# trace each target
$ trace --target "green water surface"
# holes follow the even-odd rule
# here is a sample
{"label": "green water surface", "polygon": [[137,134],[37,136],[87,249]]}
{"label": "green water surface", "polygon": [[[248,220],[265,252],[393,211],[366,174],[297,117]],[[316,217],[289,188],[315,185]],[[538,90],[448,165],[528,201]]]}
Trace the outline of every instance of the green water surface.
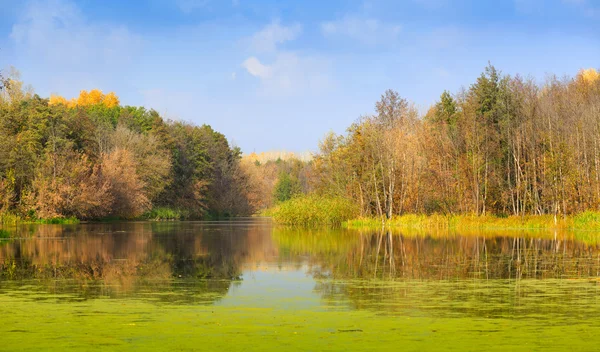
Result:
{"label": "green water surface", "polygon": [[451,235],[427,234],[411,235],[343,230],[305,230],[276,228],[266,219],[248,219],[228,222],[126,223],[59,225],[31,225],[7,229],[11,239],[0,241],[0,351],[137,351],[346,351],[350,350],[409,351],[592,351],[600,348],[600,246],[565,236],[550,237],[528,233]]}

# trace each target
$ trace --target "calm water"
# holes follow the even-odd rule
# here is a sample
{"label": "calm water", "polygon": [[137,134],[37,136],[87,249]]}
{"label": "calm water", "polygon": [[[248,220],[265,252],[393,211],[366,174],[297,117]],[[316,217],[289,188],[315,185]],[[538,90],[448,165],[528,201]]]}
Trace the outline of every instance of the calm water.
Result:
{"label": "calm water", "polygon": [[395,234],[372,231],[329,230],[315,231],[274,228],[266,218],[228,222],[124,223],[65,225],[30,225],[8,230],[15,239],[0,241],[0,350],[199,350],[331,350],[414,350],[497,351],[597,350],[600,346],[600,244],[545,234],[508,233],[468,235]]}

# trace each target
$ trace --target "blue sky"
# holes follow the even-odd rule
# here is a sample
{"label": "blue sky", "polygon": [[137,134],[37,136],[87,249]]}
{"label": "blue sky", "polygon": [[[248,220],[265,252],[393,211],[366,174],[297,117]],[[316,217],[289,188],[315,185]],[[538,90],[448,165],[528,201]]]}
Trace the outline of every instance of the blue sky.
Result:
{"label": "blue sky", "polygon": [[386,0],[342,1],[158,0],[140,1],[44,0],[26,1],[0,0],[0,67],[15,66],[41,97],[56,93],[69,97],[76,96],[81,89],[99,88],[106,92],[115,90],[123,104],[151,106],[168,118],[207,124],[222,132],[245,152],[275,150],[303,151],[316,149],[318,141],[329,131],[341,132],[361,115],[371,113],[375,102],[384,90],[391,87],[425,111],[445,89],[455,92],[472,83],[490,61],[505,73],[531,76],[541,81],[549,74],[573,76],[581,68],[600,67],[600,0],[509,0],[503,1],[459,0]]}

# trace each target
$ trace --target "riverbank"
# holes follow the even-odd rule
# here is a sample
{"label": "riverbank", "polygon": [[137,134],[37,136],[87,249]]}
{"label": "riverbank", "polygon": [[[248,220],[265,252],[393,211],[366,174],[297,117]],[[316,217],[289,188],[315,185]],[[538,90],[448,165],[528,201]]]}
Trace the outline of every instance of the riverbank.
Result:
{"label": "riverbank", "polygon": [[410,214],[393,217],[392,219],[360,218],[345,221],[342,225],[348,228],[379,228],[383,227],[403,229],[428,230],[541,230],[600,230],[600,212],[589,211],[580,214],[567,216],[539,215],[515,216],[502,217],[491,215],[424,215]]}
{"label": "riverbank", "polygon": [[146,212],[142,215],[134,218],[110,217],[105,217],[93,219],[86,219],[82,220],[75,217],[38,218],[35,216],[22,216],[12,213],[0,213],[0,225],[12,226],[20,224],[77,224],[82,221],[101,222],[124,221],[174,221],[197,220],[214,220],[227,219],[232,218],[225,216],[219,217],[218,215],[210,214],[206,214],[201,218],[196,217],[188,210],[180,208],[166,207],[156,207]]}
{"label": "riverbank", "polygon": [[76,224],[80,222],[80,220],[74,217],[65,217],[45,218],[23,217],[10,213],[0,213],[0,225],[7,225],[30,224]]}

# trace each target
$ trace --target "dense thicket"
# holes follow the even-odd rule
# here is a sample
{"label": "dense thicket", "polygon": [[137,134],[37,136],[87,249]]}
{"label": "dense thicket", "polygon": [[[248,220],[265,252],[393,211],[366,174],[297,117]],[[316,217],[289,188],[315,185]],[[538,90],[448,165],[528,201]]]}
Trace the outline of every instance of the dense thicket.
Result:
{"label": "dense thicket", "polygon": [[182,208],[192,217],[240,215],[254,212],[248,200],[248,179],[240,167],[241,151],[230,146],[225,136],[206,125],[196,126],[180,122],[166,121],[155,111],[139,107],[121,106],[114,93],[104,94],[97,90],[83,91],[78,98],[70,101],[58,96],[45,99],[33,94],[15,76],[2,80],[4,88],[0,93],[0,213],[12,213],[31,218],[67,217],[72,216],[82,219],[92,219],[108,217],[135,218],[157,206]]}
{"label": "dense thicket", "polygon": [[600,209],[600,76],[596,70],[583,70],[573,79],[548,78],[544,84],[538,85],[533,80],[503,75],[490,65],[474,84],[455,95],[445,92],[423,118],[412,105],[393,91],[387,91],[376,105],[376,114],[358,119],[343,136],[330,134],[321,143],[320,152],[314,161],[317,181],[315,185],[319,193],[348,197],[360,204],[363,215],[392,216],[405,213],[462,213],[507,215],[542,214],[568,214]]}

